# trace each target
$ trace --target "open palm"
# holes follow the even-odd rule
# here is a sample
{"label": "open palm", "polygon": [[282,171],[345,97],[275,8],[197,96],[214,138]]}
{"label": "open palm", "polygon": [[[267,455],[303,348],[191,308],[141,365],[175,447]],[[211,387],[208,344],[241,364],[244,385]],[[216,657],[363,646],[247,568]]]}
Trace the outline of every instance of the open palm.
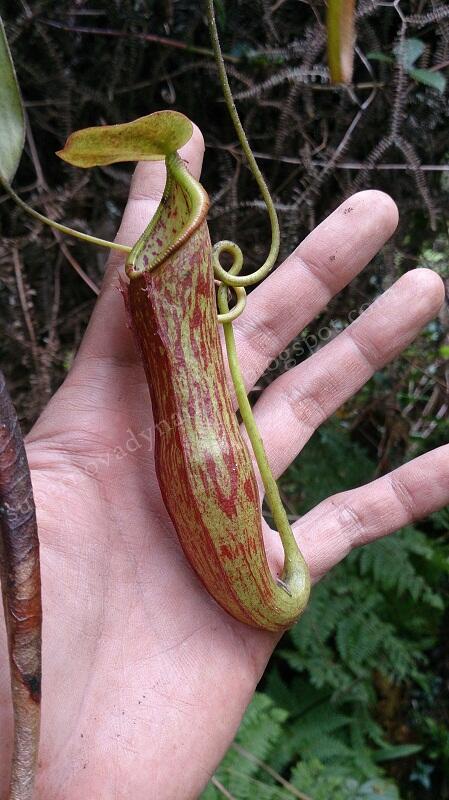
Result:
{"label": "open palm", "polygon": [[[40,800],[113,800],[187,800],[197,797],[229,745],[276,641],[275,635],[250,629],[232,619],[211,600],[186,562],[162,502],[154,472],[151,411],[146,381],[126,325],[122,299],[117,291],[119,260],[112,256],[98,303],[72,370],[31,433],[27,441],[40,529],[44,610],[43,727],[36,795]],[[368,380],[372,373],[398,354],[438,311],[443,299],[442,281],[429,270],[409,272],[332,342],[301,364],[275,380],[256,403],[255,414],[274,473],[281,474],[319,425]],[[247,310],[235,325],[240,358],[249,389],[269,363],[328,302],[373,257],[396,226],[396,209],[390,197],[370,190],[355,195],[322,223],[266,282],[250,294]],[[371,484],[327,499],[294,526],[315,580],[357,546],[389,533],[449,502],[449,446],[422,457]],[[144,164],[138,167],[118,239],[132,245],[154,212],[165,178],[160,164]],[[6,795],[12,736],[5,638],[2,630],[0,667],[0,798]],[[198,131],[182,153],[194,175],[199,176],[203,150],[201,136]],[[267,530],[267,548],[274,562],[282,560],[277,536]]]}

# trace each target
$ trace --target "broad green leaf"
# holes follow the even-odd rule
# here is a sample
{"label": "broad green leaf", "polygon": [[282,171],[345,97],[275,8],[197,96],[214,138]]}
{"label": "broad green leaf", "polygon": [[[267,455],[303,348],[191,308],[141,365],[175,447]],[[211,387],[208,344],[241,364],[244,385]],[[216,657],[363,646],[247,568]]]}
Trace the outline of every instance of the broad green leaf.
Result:
{"label": "broad green leaf", "polygon": [[350,83],[352,78],[355,34],[354,27],[354,0],[328,0],[327,13],[327,44],[328,60],[331,79],[333,83]]}
{"label": "broad green leaf", "polygon": [[4,181],[11,183],[18,167],[23,149],[25,137],[25,125],[24,114],[20,91],[2,20],[0,16],[0,174]]}
{"label": "broad green leaf", "polygon": [[126,161],[161,160],[181,147],[191,138],[193,127],[189,119],[181,113],[173,111],[160,111],[124,124],[87,128],[73,133],[68,139],[63,149],[56,153],[59,157],[70,164],[84,168]]}
{"label": "broad green leaf", "polygon": [[429,86],[435,89],[441,93],[444,93],[446,86],[446,80],[445,76],[441,74],[441,72],[424,69],[413,68],[409,70],[409,75],[418,82]]}
{"label": "broad green leaf", "polygon": [[394,51],[396,56],[403,64],[406,71],[410,70],[418,59],[423,53],[425,49],[425,45],[422,40],[414,38],[405,39],[402,44],[400,43],[395,47]]}

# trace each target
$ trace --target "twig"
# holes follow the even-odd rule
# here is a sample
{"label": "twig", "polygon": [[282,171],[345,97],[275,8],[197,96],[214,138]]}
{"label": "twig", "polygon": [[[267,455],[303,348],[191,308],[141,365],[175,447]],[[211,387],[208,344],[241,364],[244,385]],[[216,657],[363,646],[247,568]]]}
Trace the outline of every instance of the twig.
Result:
{"label": "twig", "polygon": [[[131,39],[138,39],[173,48],[209,57],[213,57],[213,52],[211,49],[190,45],[184,42],[147,33],[123,31],[97,27],[89,27],[69,26],[56,21],[41,19],[40,22],[47,26],[73,33]],[[240,63],[242,58],[224,54],[224,59],[231,63]]]}
{"label": "twig", "polygon": [[[407,171],[412,169],[408,164],[394,163],[385,163],[370,165],[365,164],[362,162],[351,162],[347,161],[336,164],[332,164],[332,167],[337,169],[360,170],[364,169],[371,170],[389,170],[396,171],[403,170]],[[298,165],[303,164],[303,159],[296,157],[288,157],[290,156],[279,157],[273,156],[267,153],[258,152],[254,152],[255,157],[264,160],[269,160]],[[419,170],[430,172],[444,172],[449,171],[449,164],[445,165],[426,165],[420,164]],[[330,164],[316,160],[312,160],[312,165],[323,168],[327,168]],[[207,145],[212,147],[213,145]]]}
{"label": "twig", "polygon": [[298,789],[267,764],[249,751],[234,742],[231,747],[241,755],[261,768],[294,796],[300,800],[313,800],[310,796],[305,794]]}
{"label": "twig", "polygon": [[236,799],[223,785],[215,776],[212,776],[211,781],[210,781],[221,794],[228,800],[236,800]]}
{"label": "twig", "polygon": [[24,277],[24,273],[19,250],[16,246],[13,246],[12,251],[14,271],[16,282],[17,290],[28,336],[32,359],[34,363],[37,380],[39,395],[42,401],[43,397],[49,398],[51,394],[51,383],[48,360],[45,356],[45,350],[39,346],[29,308],[27,293],[28,289]]}
{"label": "twig", "polygon": [[[230,775],[234,775],[241,779],[245,780],[249,783],[256,785],[257,787],[261,787],[266,788],[266,784],[261,780],[245,773],[231,766],[226,768],[226,770]],[[314,800],[309,796],[305,795],[299,792],[293,785],[286,782],[287,785],[283,788],[295,797],[299,797],[302,800]],[[262,766],[263,762],[259,765]]]}
{"label": "twig", "polygon": [[32,353],[36,368],[39,369],[39,364],[38,347],[34,328],[29,311],[27,298],[23,281],[22,266],[19,254],[17,247],[13,247],[12,253],[13,257],[14,272],[15,276],[18,293],[23,315],[29,338]]}

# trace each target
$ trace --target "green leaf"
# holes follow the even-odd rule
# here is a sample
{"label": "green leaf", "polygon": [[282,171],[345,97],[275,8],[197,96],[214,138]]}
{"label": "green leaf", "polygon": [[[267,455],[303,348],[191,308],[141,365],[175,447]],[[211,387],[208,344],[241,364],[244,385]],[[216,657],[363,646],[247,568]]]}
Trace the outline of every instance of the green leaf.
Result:
{"label": "green leaf", "polygon": [[366,800],[399,800],[399,795],[395,786],[389,781],[378,778],[362,782],[358,780],[340,773],[334,764],[330,767],[323,764],[318,759],[312,759],[307,761],[301,760],[293,770],[290,780],[301,792],[305,792],[316,800]]}
{"label": "green leaf", "polygon": [[423,41],[419,39],[411,38],[405,40],[397,45],[394,49],[395,54],[397,58],[403,65],[406,71],[410,70],[418,59],[423,53],[425,49],[425,45]]}
{"label": "green leaf", "polygon": [[439,349],[439,354],[442,358],[447,359],[449,359],[449,345],[442,345]]}
{"label": "green leaf", "polygon": [[4,181],[11,183],[18,167],[23,149],[25,137],[25,124],[24,113],[20,91],[1,16],[0,18],[0,174]]}
{"label": "green leaf", "polygon": [[124,124],[87,128],[71,134],[62,150],[55,153],[63,160],[72,165],[84,168],[126,161],[155,160],[162,160],[188,142],[192,135],[193,127],[189,119],[181,113],[173,111],[160,111]]}
{"label": "green leaf", "polygon": [[[256,693],[241,723],[236,739],[238,744],[258,759],[263,761],[270,758],[272,752],[281,739],[282,733],[282,724],[286,719],[288,715],[285,710],[277,708],[271,699],[264,694]],[[265,777],[264,773],[252,759],[231,748],[226,755],[216,773],[217,777],[233,797],[246,800],[255,796],[261,800],[267,796],[263,786],[259,783],[255,794],[255,786],[251,781],[259,776]],[[213,787],[209,786],[207,792],[201,796],[201,800],[208,800],[219,796],[213,792]],[[276,787],[266,787],[269,792],[268,796],[272,798]],[[275,797],[280,798],[277,791]]]}
{"label": "green leaf", "polygon": [[328,0],[327,9],[327,50],[330,75],[333,83],[350,83],[352,79],[355,35],[354,22],[354,0]]}
{"label": "green leaf", "polygon": [[446,254],[442,252],[437,251],[430,248],[425,248],[422,252],[423,258],[428,262],[436,264],[446,260]]}
{"label": "green leaf", "polygon": [[424,69],[413,68],[408,71],[408,74],[416,81],[436,89],[439,93],[444,93],[446,86],[446,78],[441,72]]}

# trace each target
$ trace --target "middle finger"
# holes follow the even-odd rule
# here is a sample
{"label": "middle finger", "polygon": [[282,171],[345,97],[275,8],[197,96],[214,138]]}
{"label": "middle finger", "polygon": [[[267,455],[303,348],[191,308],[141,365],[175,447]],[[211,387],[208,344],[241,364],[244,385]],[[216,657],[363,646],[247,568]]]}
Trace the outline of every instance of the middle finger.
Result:
{"label": "middle finger", "polygon": [[396,205],[388,195],[375,189],[357,193],[343,203],[312,232],[306,238],[276,271],[249,295],[245,311],[234,323],[237,350],[247,391],[252,387],[271,362],[327,304],[329,300],[353,279],[371,260],[394,232],[398,219]]}
{"label": "middle finger", "polygon": [[437,274],[427,269],[415,269],[403,276],[355,321],[327,345],[300,364],[277,378],[263,393],[254,408],[255,418],[264,441],[269,462],[276,477],[282,474],[314,432],[335,410],[365,384],[375,372],[394,358],[413,341],[423,326],[438,313],[444,298],[444,285]]}

